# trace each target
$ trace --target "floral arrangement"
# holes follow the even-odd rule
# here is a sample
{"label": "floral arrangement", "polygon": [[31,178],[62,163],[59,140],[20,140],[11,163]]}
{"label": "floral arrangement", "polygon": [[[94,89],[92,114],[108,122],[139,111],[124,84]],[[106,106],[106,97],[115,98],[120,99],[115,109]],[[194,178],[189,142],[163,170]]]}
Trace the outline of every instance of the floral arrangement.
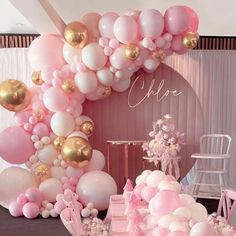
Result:
{"label": "floral arrangement", "polygon": [[[161,161],[162,167],[162,171],[166,172],[168,168],[172,168],[172,164],[178,164],[173,162],[173,159],[178,156],[179,153],[181,149],[181,145],[185,144],[184,137],[184,133],[181,133],[175,129],[175,125],[172,117],[168,114],[165,114],[162,119],[160,119],[155,122],[153,122],[153,129],[149,134],[149,135],[152,139],[149,141],[145,142],[142,146],[143,150],[146,151],[148,157],[153,158],[153,160],[156,165]],[[170,169],[169,172],[173,172]]]}

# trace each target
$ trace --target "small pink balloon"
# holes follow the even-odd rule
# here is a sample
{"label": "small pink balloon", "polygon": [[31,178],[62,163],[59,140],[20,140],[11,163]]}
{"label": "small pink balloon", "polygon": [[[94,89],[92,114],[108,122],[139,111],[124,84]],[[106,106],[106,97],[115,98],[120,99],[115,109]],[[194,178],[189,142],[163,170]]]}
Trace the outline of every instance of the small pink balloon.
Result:
{"label": "small pink balloon", "polygon": [[30,202],[26,203],[23,207],[22,212],[23,210],[23,214],[26,218],[31,219],[36,218],[39,214],[40,213],[39,206],[35,203]]}
{"label": "small pink balloon", "polygon": [[66,63],[63,56],[63,47],[64,43],[62,37],[55,35],[45,34],[36,38],[31,44],[29,48],[28,54],[29,62],[33,69],[36,70],[40,70],[44,67],[47,66],[52,67],[56,69],[60,69]]}
{"label": "small pink balloon", "polygon": [[175,52],[179,54],[183,54],[187,52],[187,50],[188,49],[184,48],[182,41],[182,37],[180,36],[176,36],[174,37],[173,38],[173,39],[171,43],[171,49]]}
{"label": "small pink balloon", "polygon": [[45,136],[48,136],[49,134],[49,130],[46,124],[39,122],[41,123],[37,123],[34,127],[33,130],[33,134],[37,135],[37,137],[38,135],[40,139],[41,138]]}
{"label": "small pink balloon", "polygon": [[20,126],[25,124],[28,123],[29,118],[32,114],[32,110],[24,110],[22,111],[16,112],[14,116],[14,120],[16,124],[16,125],[20,125]]}
{"label": "small pink balloon", "polygon": [[31,202],[35,202],[35,203],[40,201],[42,198],[41,192],[40,192],[38,188],[30,188],[26,190],[25,195],[28,201]]}
{"label": "small pink balloon", "polygon": [[169,236],[186,236],[190,235],[186,232],[180,231],[173,231],[168,234],[166,235]]}
{"label": "small pink balloon", "polygon": [[59,200],[61,201],[57,201],[54,206],[54,209],[57,214],[61,214],[62,210],[63,210],[67,207],[66,206],[63,200]]}
{"label": "small pink balloon", "polygon": [[143,199],[147,202],[148,202],[155,196],[158,191],[158,189],[154,187],[146,186],[142,189],[141,193],[142,199]]}
{"label": "small pink balloon", "polygon": [[[16,126],[11,126],[13,127],[9,127],[0,133],[0,156],[5,160],[10,163],[15,164],[20,164],[24,163],[28,160],[30,156],[34,154],[35,150],[33,144],[31,140],[31,135],[25,131],[22,127]],[[7,146],[6,144],[7,141]]]}
{"label": "small pink balloon", "polygon": [[27,199],[25,195],[26,194],[21,193],[17,198],[16,200],[17,204],[22,205],[22,206],[27,203]]}
{"label": "small pink balloon", "polygon": [[118,40],[122,43],[126,44],[127,43],[134,42],[137,37],[137,35],[138,31],[136,22],[133,18],[129,16],[124,15],[119,17],[118,17],[114,23],[113,30],[113,32],[117,40]]}
{"label": "small pink balloon", "polygon": [[10,203],[9,208],[8,208],[11,215],[15,217],[18,217],[23,215],[22,208],[23,206],[19,204],[15,201],[14,201]]}
{"label": "small pink balloon", "polygon": [[116,13],[112,12],[107,12],[109,13],[105,13],[101,18],[99,22],[99,28],[101,35],[110,39],[115,38],[114,34],[113,33],[113,27],[115,20],[120,16]]}
{"label": "small pink balloon", "polygon": [[195,32],[197,32],[198,27],[199,23],[199,20],[197,15],[195,11],[189,7],[185,6],[184,7],[184,8],[187,13],[189,18],[188,23],[188,29],[189,27],[190,31]]}
{"label": "small pink balloon", "polygon": [[141,199],[142,198],[141,193],[144,188],[146,185],[145,183],[141,183],[141,184],[136,185],[134,189],[134,193],[136,196],[137,197]]}

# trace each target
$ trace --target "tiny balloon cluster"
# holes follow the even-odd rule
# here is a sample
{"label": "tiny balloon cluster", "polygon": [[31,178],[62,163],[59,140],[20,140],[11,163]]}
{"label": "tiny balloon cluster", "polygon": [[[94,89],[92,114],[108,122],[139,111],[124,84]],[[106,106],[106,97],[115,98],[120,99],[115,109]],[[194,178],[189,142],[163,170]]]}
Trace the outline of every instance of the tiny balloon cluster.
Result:
{"label": "tiny balloon cluster", "polygon": [[[49,213],[56,202],[57,194],[63,194],[66,189],[70,189],[77,194],[84,207],[89,203],[93,203],[96,209],[103,210],[107,208],[109,203],[109,196],[116,193],[117,189],[114,179],[109,175],[102,171],[105,165],[105,157],[100,151],[93,149],[88,139],[93,134],[95,126],[90,117],[84,115],[82,105],[85,100],[96,100],[109,97],[112,91],[122,92],[129,88],[132,74],[140,68],[152,73],[165,58],[173,53],[181,54],[196,46],[198,39],[198,17],[193,10],[185,6],[175,6],[166,10],[164,17],[159,11],[152,9],[140,11],[129,10],[121,16],[113,12],[103,14],[89,13],[83,16],[80,21],[70,23],[66,25],[63,36],[52,34],[41,35],[32,42],[29,48],[28,55],[29,62],[34,71],[32,75],[33,86],[29,88],[20,81],[12,79],[0,82],[0,105],[10,111],[15,112],[14,119],[15,124],[0,133],[0,156],[6,161],[13,164],[25,164],[28,170],[18,167],[11,167],[0,173],[0,205],[11,209],[10,212],[17,211],[17,216],[25,213],[26,217],[33,218],[37,216],[38,210],[43,217],[51,215],[45,212],[45,208]],[[15,181],[19,179],[21,183],[15,187]],[[53,210],[51,216],[57,215]],[[34,197],[40,200],[34,201]]]}

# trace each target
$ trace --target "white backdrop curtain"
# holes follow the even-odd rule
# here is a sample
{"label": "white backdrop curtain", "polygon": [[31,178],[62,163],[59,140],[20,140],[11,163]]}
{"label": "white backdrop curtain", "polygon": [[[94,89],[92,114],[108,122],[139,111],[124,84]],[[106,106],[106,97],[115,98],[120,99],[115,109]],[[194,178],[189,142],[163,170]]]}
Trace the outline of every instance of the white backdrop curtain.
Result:
{"label": "white backdrop curtain", "polygon": [[[178,72],[188,81],[195,91],[199,99],[202,106],[204,118],[204,133],[224,133],[229,134],[232,138],[231,153],[229,177],[229,180],[232,187],[236,187],[236,181],[234,181],[236,174],[235,170],[236,168],[236,77],[236,51],[224,50],[193,50],[188,53],[183,55],[174,55],[167,59],[166,64],[170,66]],[[11,48],[9,49],[0,49],[0,81],[11,78],[14,78],[22,81],[28,85],[31,85],[31,75],[32,71],[27,60],[27,49],[21,48]],[[12,124],[12,113],[0,108],[0,131]],[[8,165],[0,159],[0,171]],[[188,175],[187,180],[191,183],[193,175]]]}

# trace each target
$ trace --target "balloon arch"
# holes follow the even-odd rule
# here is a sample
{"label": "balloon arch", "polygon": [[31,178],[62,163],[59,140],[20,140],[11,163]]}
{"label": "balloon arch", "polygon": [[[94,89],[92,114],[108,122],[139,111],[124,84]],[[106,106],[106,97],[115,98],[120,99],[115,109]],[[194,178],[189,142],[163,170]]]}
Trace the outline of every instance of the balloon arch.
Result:
{"label": "balloon arch", "polygon": [[5,108],[15,113],[14,118],[15,124],[0,133],[0,156],[9,163],[16,164],[25,164],[27,168],[11,167],[4,170],[0,175],[0,205],[8,209],[13,216],[19,216],[23,215],[28,218],[35,218],[40,214],[45,218],[50,216],[55,217],[66,207],[62,198],[66,191],[70,190],[78,195],[80,203],[84,206],[90,203],[94,204],[93,214],[97,215],[97,211],[107,209],[109,202],[109,197],[117,192],[116,184],[112,177],[103,171],[105,164],[105,157],[101,152],[92,148],[87,138],[94,132],[94,123],[90,118],[82,114],[82,105],[86,98],[93,101],[100,99],[108,98],[112,91],[123,92],[129,88],[132,74],[141,68],[150,73],[154,72],[163,60],[174,53],[182,54],[195,47],[198,41],[198,16],[191,8],[184,6],[175,6],[167,9],[163,16],[158,10],[128,11],[122,15],[111,12],[102,15],[95,13],[89,13],[83,16],[80,22],[72,22],[66,25],[64,36],[49,34],[40,36],[33,41],[29,48],[28,59],[33,69],[32,80],[35,85],[28,89],[22,82],[12,79],[4,81],[0,84],[0,104]]}

